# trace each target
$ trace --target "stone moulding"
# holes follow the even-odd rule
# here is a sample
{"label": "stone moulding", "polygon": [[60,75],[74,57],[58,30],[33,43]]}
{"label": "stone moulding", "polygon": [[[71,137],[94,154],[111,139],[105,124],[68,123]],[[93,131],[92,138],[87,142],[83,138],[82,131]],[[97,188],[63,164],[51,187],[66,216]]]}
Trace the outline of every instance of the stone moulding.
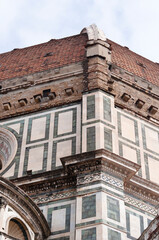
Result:
{"label": "stone moulding", "polygon": [[74,155],[69,157],[61,158],[62,163],[65,171],[69,174],[74,173],[72,174],[85,173],[97,170],[104,170],[112,172],[117,176],[124,180],[128,180],[140,169],[140,165],[139,165],[121,157],[111,152],[104,149],[99,149],[101,150],[98,150],[86,153]]}
{"label": "stone moulding", "polygon": [[[42,201],[48,201],[58,199],[58,196],[60,193],[62,198],[65,198],[69,195],[64,193],[71,191],[71,196],[75,196],[74,191],[81,186],[81,187],[85,184],[93,184],[93,182],[101,181],[109,184],[114,185],[118,188],[122,189],[127,194],[139,197],[143,200],[154,205],[158,205],[159,195],[159,186],[156,184],[135,175],[138,170],[140,169],[140,165],[132,162],[104,149],[100,149],[94,151],[78,154],[62,158],[61,159],[63,165],[63,169],[54,170],[40,174],[29,176],[25,176],[18,179],[12,181],[35,199],[36,199],[35,194],[45,191],[46,193],[46,197],[44,196]],[[31,181],[32,179],[32,183],[28,183]],[[48,192],[50,196],[47,196]]]}
{"label": "stone moulding", "polygon": [[77,185],[82,185],[95,182],[98,181],[102,181],[104,182],[112,185],[123,190],[124,184],[123,186],[123,181],[116,178],[111,177],[107,174],[102,172],[96,172],[88,175],[82,176],[84,175],[77,177]]}
{"label": "stone moulding", "polygon": [[[50,73],[48,70],[48,77],[47,75],[47,71],[41,72],[37,74],[37,73],[32,74],[30,75],[26,75],[27,83],[21,83],[22,77],[10,79],[10,82],[12,82],[12,80],[17,80],[17,83],[19,80],[19,84],[8,87],[9,83],[6,84],[6,87],[2,88],[0,91],[0,93],[4,93],[3,94],[13,91],[15,91],[21,89],[25,89],[30,87],[37,86],[43,84],[47,84],[51,82],[55,82],[60,81],[67,78],[74,76],[74,77],[82,74],[83,72],[83,70],[81,66],[79,65],[83,63],[78,63],[69,65],[73,68],[72,69],[70,72],[68,66],[64,66],[60,68],[58,68],[59,71],[57,75],[56,71],[58,70],[56,68],[51,70],[52,71],[52,75],[50,77]],[[44,75],[45,72],[46,75]],[[75,68],[76,66],[76,70]],[[60,71],[61,69],[61,73]],[[56,73],[56,76],[55,74]]]}
{"label": "stone moulding", "polygon": [[87,33],[89,41],[90,40],[101,40],[106,41],[106,38],[104,32],[97,27],[96,24],[93,24],[89,26],[90,27],[85,28],[80,32],[83,33]]}
{"label": "stone moulding", "polygon": [[132,205],[136,208],[140,209],[153,215],[156,216],[157,212],[156,208],[154,208],[156,207],[148,204],[147,204],[143,201],[138,200],[137,198],[131,197],[128,195],[126,195],[125,198],[125,203],[130,204],[128,205]]}
{"label": "stone moulding", "polygon": [[26,192],[32,194],[32,193],[41,192],[45,191],[52,190],[56,189],[59,190],[63,188],[68,188],[72,187],[76,185],[76,177],[74,176],[66,177],[68,176],[63,177],[53,178],[44,180],[37,183],[37,184],[34,182],[30,184],[23,184],[19,186]]}
{"label": "stone moulding", "polygon": [[157,240],[159,235],[159,215],[158,213],[154,220],[152,220],[148,227],[147,227],[139,238],[138,240],[150,240],[155,239]]}
{"label": "stone moulding", "polygon": [[47,238],[50,234],[50,230],[47,222],[45,218],[40,210],[37,206],[26,193],[25,193],[18,187],[14,185],[14,184],[7,180],[2,177],[0,177],[0,196],[4,198],[9,205],[22,217],[31,228],[38,240],[43,240]]}
{"label": "stone moulding", "polygon": [[141,178],[137,176],[133,176],[131,180],[130,178],[130,181],[125,182],[125,191],[128,193],[133,194],[138,197],[140,198],[144,198],[147,201],[152,203],[153,204],[157,205],[159,201],[159,185],[151,182],[145,179]]}

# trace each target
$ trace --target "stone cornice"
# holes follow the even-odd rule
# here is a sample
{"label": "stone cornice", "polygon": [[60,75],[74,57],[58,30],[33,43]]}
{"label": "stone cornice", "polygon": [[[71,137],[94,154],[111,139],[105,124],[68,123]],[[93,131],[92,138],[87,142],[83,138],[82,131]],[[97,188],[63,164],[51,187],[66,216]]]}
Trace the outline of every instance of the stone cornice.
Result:
{"label": "stone cornice", "polygon": [[51,191],[56,190],[67,189],[76,186],[76,177],[74,176],[62,176],[62,177],[49,179],[37,182],[27,183],[28,184],[23,183],[20,187],[21,188],[28,194],[43,193],[45,191]]}
{"label": "stone cornice", "polygon": [[92,171],[96,171],[100,170],[105,171],[110,171],[114,173],[115,175],[119,177],[125,181],[125,179],[129,179],[140,169],[140,165],[137,164],[123,158],[111,152],[104,149],[100,149],[95,151],[81,154],[78,154],[73,156],[62,158],[61,159],[65,171],[69,174],[73,174],[86,173]]}
{"label": "stone cornice", "polygon": [[[127,193],[135,196],[147,202],[157,205],[159,200],[159,186],[152,182],[142,178],[135,175],[138,170],[140,169],[140,165],[137,164],[121,157],[104,149],[84,153],[62,158],[61,159],[63,165],[63,169],[55,170],[41,174],[41,178],[37,173],[37,175],[22,177],[18,179],[12,181],[17,185],[22,188],[25,192],[32,196],[42,193],[44,191],[47,193],[56,194],[57,190],[64,191],[75,191],[77,187],[83,186],[85,183],[89,184],[93,184],[93,182],[100,182],[102,181],[111,184],[115,184],[117,188],[121,188]],[[119,179],[121,183],[115,183],[113,178]],[[124,186],[120,185],[123,181]],[[110,175],[108,180],[108,175]],[[111,179],[111,175],[112,177],[112,182]]]}
{"label": "stone cornice", "polygon": [[25,82],[19,79],[14,79],[17,84],[12,86],[12,82],[6,81],[6,87],[4,86],[0,92],[0,119],[4,119],[29,113],[47,109],[78,101],[82,99],[83,84],[83,67],[81,62],[74,64],[57,69],[57,73],[55,73],[55,69],[35,74],[32,76],[27,76]]}
{"label": "stone cornice", "polygon": [[131,205],[129,206],[134,206],[136,208],[141,210],[145,212],[147,212],[155,216],[156,216],[157,212],[156,207],[157,206],[149,204],[142,200],[142,199],[140,200],[137,198],[133,196],[132,197],[132,193],[128,194],[125,194],[125,198],[124,199],[126,204]]}
{"label": "stone cornice", "polygon": [[[59,68],[51,69],[47,71],[40,72],[25,76],[11,79],[4,80],[2,83],[3,85],[1,90],[0,88],[0,94],[5,94],[12,91],[16,91],[20,89],[25,89],[39,85],[49,83],[53,81],[54,82],[69,78],[75,76],[77,76],[83,73],[82,64],[81,62],[75,64],[71,64],[68,66],[63,66]],[[17,82],[16,83],[16,84],[13,83]]]}
{"label": "stone cornice", "polygon": [[157,215],[153,221],[152,220],[148,227],[144,230],[142,234],[138,239],[139,240],[150,240],[155,239],[157,240],[159,235],[159,215]]}
{"label": "stone cornice", "polygon": [[142,178],[135,175],[130,180],[125,182],[124,187],[125,185],[125,191],[129,193],[133,194],[138,197],[153,204],[157,205],[159,201],[159,185],[156,184],[152,182]]}

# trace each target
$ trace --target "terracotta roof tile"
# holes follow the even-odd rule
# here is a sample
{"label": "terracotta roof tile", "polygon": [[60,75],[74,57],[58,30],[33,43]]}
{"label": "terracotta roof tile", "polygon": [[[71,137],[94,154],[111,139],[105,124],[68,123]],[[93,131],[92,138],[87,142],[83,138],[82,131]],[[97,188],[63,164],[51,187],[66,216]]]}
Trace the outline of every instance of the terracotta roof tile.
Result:
{"label": "terracotta roof tile", "polygon": [[[53,39],[48,42],[41,44],[21,49],[16,49],[10,52],[0,54],[0,81],[17,77],[19,77],[50,69],[56,68],[73,63],[77,62],[82,61],[86,58],[85,49],[87,42],[87,34],[80,34],[77,35],[57,40]],[[114,42],[110,40],[108,40],[112,50],[112,62],[118,66],[128,71],[133,73],[138,76],[143,78],[148,81],[154,84],[159,86],[159,64],[151,61],[131,51],[126,47],[121,46]]]}
{"label": "terracotta roof tile", "polygon": [[19,77],[37,72],[59,67],[85,60],[85,48],[87,41],[87,34],[81,34],[57,40],[53,39],[48,42],[41,44],[21,49],[16,49],[6,53],[0,54],[0,81],[17,77]]}
{"label": "terracotta roof tile", "polygon": [[111,45],[112,53],[112,62],[118,66],[128,71],[129,72],[133,73],[138,76],[158,86],[159,86],[159,64],[157,63],[155,63],[139,55],[130,50],[126,47],[124,47],[110,40],[108,40],[109,44]]}

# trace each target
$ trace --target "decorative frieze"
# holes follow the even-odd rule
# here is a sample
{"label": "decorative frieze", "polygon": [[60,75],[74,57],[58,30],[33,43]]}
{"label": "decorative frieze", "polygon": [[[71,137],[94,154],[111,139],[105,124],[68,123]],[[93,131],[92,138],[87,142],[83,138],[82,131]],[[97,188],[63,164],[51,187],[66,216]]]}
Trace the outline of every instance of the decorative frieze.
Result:
{"label": "decorative frieze", "polygon": [[142,201],[136,199],[127,195],[125,197],[125,203],[127,203],[135,207],[136,208],[138,208],[153,215],[156,215],[157,214],[157,210],[154,206],[153,208],[152,206],[147,204]]}
{"label": "decorative frieze", "polygon": [[67,199],[65,198],[75,197],[77,193],[76,190],[68,190],[70,191],[65,191],[57,192],[59,191],[49,194],[51,195],[39,196],[38,195],[35,197],[33,197],[34,202],[37,204],[45,203],[47,202],[51,202],[56,200]]}
{"label": "decorative frieze", "polygon": [[79,185],[83,185],[91,183],[98,181],[102,181],[111,185],[115,186],[115,187],[123,189],[123,181],[120,181],[120,180],[113,177],[111,177],[107,174],[100,172],[96,173],[94,173],[83,176],[78,176],[77,179],[77,186]]}
{"label": "decorative frieze", "polygon": [[144,200],[149,202],[155,205],[157,205],[159,200],[159,189],[158,185],[154,184],[149,181],[136,176],[135,176],[129,181],[125,182],[124,187],[126,192],[132,195],[139,197],[140,199],[144,199]]}
{"label": "decorative frieze", "polygon": [[61,176],[59,179],[59,177],[54,179],[49,179],[44,181],[40,181],[37,185],[37,182],[30,184],[24,184],[20,186],[26,193],[30,194],[37,193],[35,194],[45,191],[45,192],[47,191],[61,189],[65,188],[65,189],[76,185],[76,177],[72,176],[72,177]]}

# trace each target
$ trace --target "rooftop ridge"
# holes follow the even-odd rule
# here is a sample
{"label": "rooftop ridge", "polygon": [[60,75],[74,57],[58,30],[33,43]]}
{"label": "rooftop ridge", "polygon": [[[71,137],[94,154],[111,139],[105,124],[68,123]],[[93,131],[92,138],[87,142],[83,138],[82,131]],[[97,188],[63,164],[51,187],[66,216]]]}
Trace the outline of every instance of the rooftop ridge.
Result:
{"label": "rooftop ridge", "polygon": [[150,62],[154,63],[155,64],[159,64],[158,62],[155,62],[147,58],[142,55],[141,55],[138,53],[137,53],[129,48],[130,47],[124,46],[118,43],[113,41],[113,40],[107,38],[107,40],[111,46],[111,43],[118,45],[120,47],[125,48],[126,51],[129,51],[134,54],[142,58],[144,58],[144,59],[149,61]]}
{"label": "rooftop ridge", "polygon": [[66,39],[78,37],[82,35],[86,35],[86,33],[82,33],[82,32],[79,34],[77,34],[61,38],[57,39],[51,39],[46,42],[39,43],[37,44],[24,47],[20,48],[18,47],[13,49],[9,51],[0,53],[0,56],[4,54],[7,54],[12,52],[15,51],[27,49],[40,46],[48,43],[54,41],[66,40]]}
{"label": "rooftop ridge", "polygon": [[159,64],[154,62],[147,58],[109,39],[106,39],[105,35],[103,31],[99,30],[95,24],[83,29],[80,34],[78,34],[58,39],[51,39],[46,42],[22,48],[15,49],[7,52],[0,54],[0,82],[1,82],[7,79],[12,79],[18,77],[26,76],[38,72],[42,72],[47,70],[52,69],[58,68],[73,63],[81,62],[85,60],[87,56],[88,44],[95,44],[96,41],[103,42],[104,46],[107,44],[111,44],[111,50],[110,54],[111,58],[111,62],[120,67],[131,73],[136,75],[157,86],[159,86]]}

